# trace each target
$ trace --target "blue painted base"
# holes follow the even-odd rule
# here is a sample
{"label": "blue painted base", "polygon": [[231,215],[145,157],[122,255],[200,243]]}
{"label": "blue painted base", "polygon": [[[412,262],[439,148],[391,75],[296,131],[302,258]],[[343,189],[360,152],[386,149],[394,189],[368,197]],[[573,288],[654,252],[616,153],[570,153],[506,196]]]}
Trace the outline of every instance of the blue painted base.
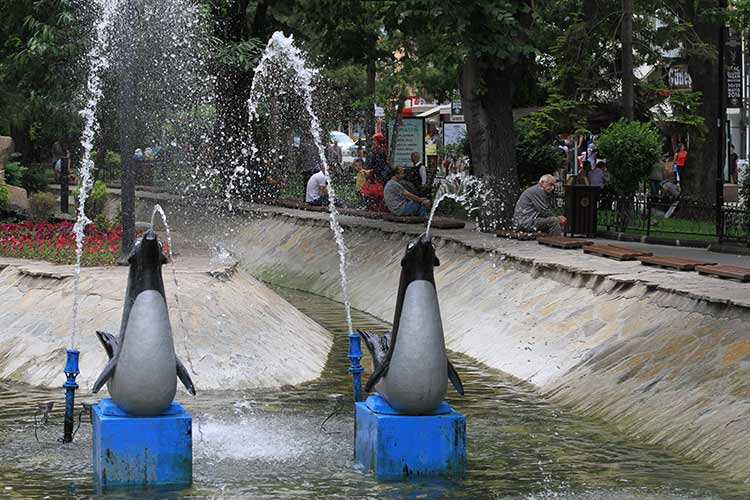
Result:
{"label": "blue painted base", "polygon": [[411,477],[435,477],[460,478],[465,475],[466,465],[466,418],[444,402],[433,414],[422,416],[410,416],[399,414],[379,396],[369,396],[366,402],[356,403],[355,444],[355,460],[369,471],[373,471],[378,480],[396,480]]}
{"label": "blue painted base", "polygon": [[173,402],[169,409],[157,417],[138,417],[129,415],[117,406],[109,397],[93,406],[92,416],[93,458],[94,473],[102,488],[119,486],[136,487],[150,487],[171,485],[180,486],[190,485],[192,481],[192,417],[179,403]]}

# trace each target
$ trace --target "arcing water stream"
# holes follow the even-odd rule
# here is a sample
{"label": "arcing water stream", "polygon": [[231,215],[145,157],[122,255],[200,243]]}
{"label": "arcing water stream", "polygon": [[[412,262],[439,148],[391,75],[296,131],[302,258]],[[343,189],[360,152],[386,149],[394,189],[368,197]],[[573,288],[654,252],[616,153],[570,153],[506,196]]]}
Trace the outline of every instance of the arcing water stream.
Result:
{"label": "arcing water stream", "polygon": [[74,228],[76,239],[76,253],[75,276],[73,295],[72,330],[70,348],[75,349],[78,329],[79,288],[84,236],[85,227],[91,222],[86,216],[84,211],[87,198],[93,184],[92,169],[94,165],[91,155],[94,145],[94,139],[98,129],[98,124],[96,116],[98,104],[102,96],[102,74],[110,65],[108,52],[111,23],[119,5],[119,0],[98,0],[97,5],[101,9],[99,18],[96,23],[93,43],[87,57],[89,64],[88,77],[86,89],[87,95],[86,107],[80,112],[84,119],[84,128],[81,139],[81,144],[83,148],[82,160],[79,168],[80,188],[76,213],[77,219]]}
{"label": "arcing water stream", "polygon": [[[441,202],[447,198],[453,199],[466,207],[469,214],[479,209],[485,201],[486,193],[483,182],[478,178],[462,173],[460,174],[451,174],[441,182],[436,194],[429,217],[425,234],[429,235],[433,219],[437,209]],[[480,206],[476,203],[481,199]]]}
{"label": "arcing water stream", "polygon": [[[319,157],[321,166],[327,182],[329,216],[330,226],[334,236],[340,260],[339,269],[341,277],[340,281],[342,290],[347,321],[348,332],[353,332],[351,318],[348,285],[346,272],[348,251],[343,236],[343,230],[337,219],[336,194],[321,138],[323,134],[320,122],[317,115],[313,109],[313,84],[314,70],[308,67],[300,50],[294,45],[292,36],[287,37],[280,31],[274,33],[268,43],[262,58],[255,70],[255,74],[250,98],[248,102],[249,115],[251,121],[258,118],[258,106],[262,99],[272,97],[262,95],[260,82],[273,78],[272,63],[281,60],[294,71],[298,86],[296,90],[300,93],[305,110],[309,117],[310,123],[310,132]],[[251,147],[249,151],[254,153],[255,149]],[[235,168],[235,175],[239,171]]]}
{"label": "arcing water stream", "polygon": [[187,360],[191,371],[195,374],[195,372],[190,354],[188,332],[185,322],[182,306],[179,299],[180,289],[176,273],[176,265],[174,257],[172,236],[165,212],[159,204],[156,204],[153,209],[150,224],[150,229],[154,231],[155,218],[158,212],[160,216],[166,232],[167,242],[167,248],[172,277],[175,288],[174,298],[178,311],[178,317],[183,336],[183,343],[185,351],[187,355]]}

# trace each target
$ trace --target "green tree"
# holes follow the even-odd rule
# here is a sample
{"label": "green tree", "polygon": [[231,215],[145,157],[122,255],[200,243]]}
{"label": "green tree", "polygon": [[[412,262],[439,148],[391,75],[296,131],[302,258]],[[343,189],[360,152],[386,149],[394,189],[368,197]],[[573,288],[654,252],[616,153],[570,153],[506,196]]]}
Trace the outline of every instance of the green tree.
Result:
{"label": "green tree", "polygon": [[48,2],[33,0],[0,0],[0,41],[0,102],[0,133],[9,134],[13,137],[16,149],[28,161],[40,160],[48,155],[53,141],[62,140],[72,144],[80,133],[79,103],[75,97],[82,85],[81,56],[89,39],[84,35],[91,24],[91,10],[76,12],[70,2],[59,0]]}
{"label": "green tree", "polygon": [[607,158],[607,165],[612,177],[611,185],[618,194],[626,195],[634,193],[638,189],[639,183],[646,179],[653,166],[659,159],[661,144],[659,132],[649,124],[623,120],[610,125],[599,137],[598,146],[600,153]]}
{"label": "green tree", "polygon": [[471,151],[472,167],[475,173],[483,177],[491,192],[492,204],[483,211],[481,218],[482,229],[489,230],[499,225],[510,225],[512,211],[519,188],[516,168],[515,147],[513,137],[513,105],[514,95],[536,53],[532,35],[535,21],[534,2],[529,0],[517,1],[502,0],[495,2],[472,0],[461,3],[459,9],[454,2],[446,0],[407,0],[399,3],[396,20],[406,37],[425,32],[440,36],[441,41],[454,47],[462,62],[457,75],[467,126],[467,136]]}

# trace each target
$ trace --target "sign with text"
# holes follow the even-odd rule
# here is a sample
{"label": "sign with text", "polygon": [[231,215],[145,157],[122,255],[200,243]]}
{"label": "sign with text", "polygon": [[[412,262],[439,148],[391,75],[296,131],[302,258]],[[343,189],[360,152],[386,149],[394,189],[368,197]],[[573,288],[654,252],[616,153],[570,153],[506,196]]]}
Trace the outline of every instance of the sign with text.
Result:
{"label": "sign with text", "polygon": [[724,50],[724,56],[727,96],[727,108],[741,108],[743,101],[743,92],[742,57],[742,49],[741,34],[731,28],[727,28],[725,45]]}
{"label": "sign with text", "polygon": [[466,123],[450,122],[443,123],[443,131],[444,147],[455,144],[458,144],[466,139]]}
{"label": "sign with text", "polygon": [[[398,132],[394,156],[391,160],[391,166],[399,166],[412,167],[411,156],[411,152],[418,152],[423,159],[425,155],[425,125],[424,118],[404,118]],[[389,132],[389,145],[392,141],[393,133],[393,121],[388,126]]]}
{"label": "sign with text", "polygon": [[674,64],[669,67],[668,75],[669,87],[671,89],[691,89],[692,85],[692,81],[686,64]]}
{"label": "sign with text", "polygon": [[462,106],[462,102],[460,99],[456,99],[452,101],[451,106],[451,115],[454,116],[458,116],[463,115]]}

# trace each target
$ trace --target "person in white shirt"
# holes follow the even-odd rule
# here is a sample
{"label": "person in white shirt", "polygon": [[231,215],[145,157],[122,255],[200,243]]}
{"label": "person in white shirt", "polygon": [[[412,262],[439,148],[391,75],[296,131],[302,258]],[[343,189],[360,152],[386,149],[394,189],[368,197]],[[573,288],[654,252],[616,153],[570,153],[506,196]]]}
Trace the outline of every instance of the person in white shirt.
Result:
{"label": "person in white shirt", "polygon": [[[310,177],[307,183],[305,201],[309,204],[315,206],[327,206],[329,203],[328,184],[324,171],[319,171]],[[335,198],[334,203],[338,208],[344,205],[340,200],[336,199]]]}
{"label": "person in white shirt", "polygon": [[318,171],[310,177],[307,183],[305,201],[306,203],[322,205],[323,203],[318,201],[324,196],[327,200],[328,195],[327,184],[327,180],[323,171]]}
{"label": "person in white shirt", "polygon": [[411,152],[411,160],[415,169],[418,169],[419,176],[421,181],[421,186],[425,187],[427,183],[427,174],[426,169],[424,163],[420,159],[420,154],[417,152]]}

